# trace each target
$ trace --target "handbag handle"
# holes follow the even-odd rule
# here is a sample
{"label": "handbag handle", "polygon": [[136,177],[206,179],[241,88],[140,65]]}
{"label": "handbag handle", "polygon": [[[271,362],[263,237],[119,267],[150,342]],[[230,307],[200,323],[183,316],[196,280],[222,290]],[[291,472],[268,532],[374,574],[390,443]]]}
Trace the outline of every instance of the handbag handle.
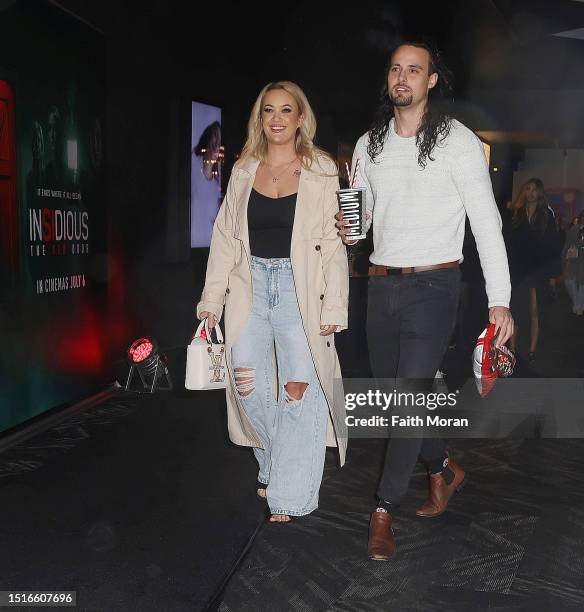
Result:
{"label": "handbag handle", "polygon": [[[200,337],[203,326],[205,330],[206,339],[208,344],[212,344],[212,333],[208,326],[208,318],[204,318],[199,324],[193,337]],[[224,344],[224,340],[222,332],[220,327],[219,322],[217,322],[214,329],[215,329],[218,344]]]}

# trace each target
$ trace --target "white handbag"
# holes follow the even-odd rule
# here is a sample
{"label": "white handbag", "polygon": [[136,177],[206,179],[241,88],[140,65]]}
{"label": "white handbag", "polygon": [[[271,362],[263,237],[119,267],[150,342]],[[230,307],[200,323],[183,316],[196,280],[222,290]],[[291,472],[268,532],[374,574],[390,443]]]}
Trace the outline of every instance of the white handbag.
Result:
{"label": "white handbag", "polygon": [[[227,371],[224,339],[218,322],[215,327],[217,339],[217,343],[213,342],[206,317],[199,325],[191,342],[187,349],[185,388],[189,390],[205,390],[225,388]],[[206,339],[200,335],[204,326]]]}

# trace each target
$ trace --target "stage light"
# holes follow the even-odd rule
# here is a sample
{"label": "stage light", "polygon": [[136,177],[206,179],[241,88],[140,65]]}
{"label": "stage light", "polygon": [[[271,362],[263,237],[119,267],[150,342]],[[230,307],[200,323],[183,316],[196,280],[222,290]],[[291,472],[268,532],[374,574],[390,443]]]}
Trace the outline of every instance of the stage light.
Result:
{"label": "stage light", "polygon": [[[158,351],[158,346],[156,342],[153,338],[139,338],[133,342],[127,352],[127,356],[130,368],[125,388],[126,391],[130,391],[132,379],[135,371],[137,371],[144,388],[148,390],[147,392],[152,393],[156,390],[171,390],[173,387],[166,363],[166,358],[164,354],[160,355]],[[159,383],[162,378],[166,378],[166,385],[162,387]]]}

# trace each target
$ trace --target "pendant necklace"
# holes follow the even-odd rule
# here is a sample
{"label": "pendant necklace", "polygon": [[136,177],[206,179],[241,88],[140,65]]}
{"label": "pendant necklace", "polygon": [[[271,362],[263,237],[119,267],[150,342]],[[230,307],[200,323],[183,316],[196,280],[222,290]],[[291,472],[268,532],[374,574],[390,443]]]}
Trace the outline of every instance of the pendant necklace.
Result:
{"label": "pendant necklace", "polygon": [[[271,167],[266,164],[265,166],[272,177],[272,181],[273,183],[277,183],[282,175],[283,175],[290,166],[296,161],[297,161],[297,158],[295,158],[285,166],[283,171],[276,175],[275,175],[271,172],[270,168]],[[297,170],[296,170],[294,174],[299,176],[300,172],[301,171]]]}

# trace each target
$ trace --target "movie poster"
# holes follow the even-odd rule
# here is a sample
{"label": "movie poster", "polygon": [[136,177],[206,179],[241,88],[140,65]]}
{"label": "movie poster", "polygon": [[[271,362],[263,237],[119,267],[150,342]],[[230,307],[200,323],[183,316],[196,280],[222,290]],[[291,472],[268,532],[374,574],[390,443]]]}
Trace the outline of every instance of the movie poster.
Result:
{"label": "movie poster", "polygon": [[21,151],[28,143],[29,151],[23,160],[25,199],[24,216],[22,224],[25,266],[27,271],[26,290],[30,295],[41,296],[52,293],[80,291],[86,289],[91,280],[88,269],[95,229],[91,200],[96,190],[95,182],[100,173],[102,161],[102,128],[100,118],[96,116],[79,117],[78,104],[79,93],[75,82],[66,83],[64,92],[53,92],[45,105],[39,105],[23,129],[24,137],[21,141]]}
{"label": "movie poster", "polygon": [[0,332],[4,347],[0,355],[0,432],[54,407],[80,399],[99,389],[104,369],[104,300],[107,284],[107,212],[104,183],[105,50],[103,36],[50,3],[18,1],[0,11],[0,121],[1,157],[12,157],[0,167],[0,222],[3,228],[2,300],[0,306]]}

